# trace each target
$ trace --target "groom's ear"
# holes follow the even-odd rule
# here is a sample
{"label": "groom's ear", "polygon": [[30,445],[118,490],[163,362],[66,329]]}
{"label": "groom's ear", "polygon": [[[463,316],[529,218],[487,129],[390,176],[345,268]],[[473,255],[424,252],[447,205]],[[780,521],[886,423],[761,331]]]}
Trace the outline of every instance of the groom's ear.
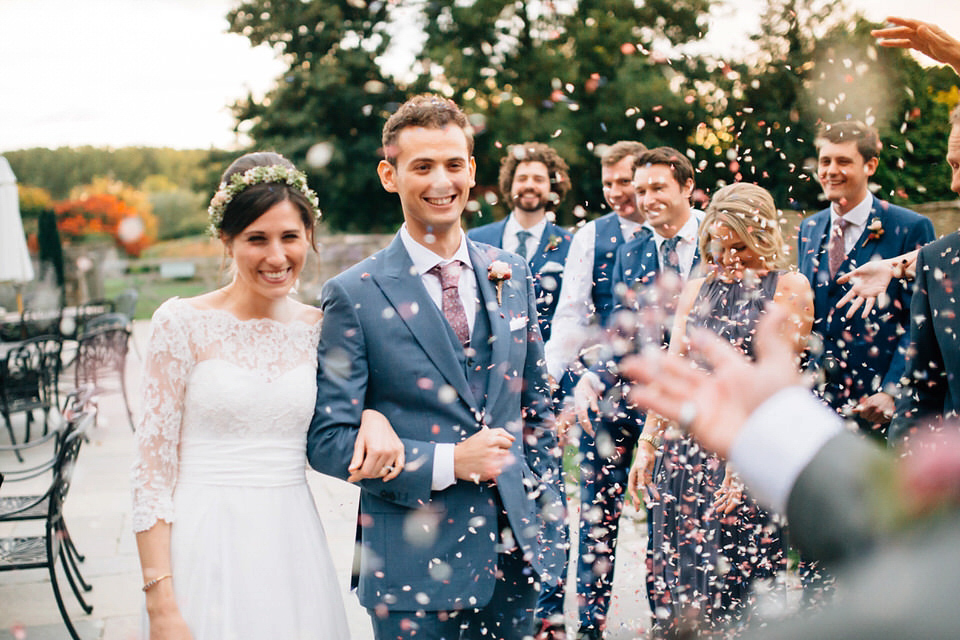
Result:
{"label": "groom's ear", "polygon": [[386,160],[381,160],[378,165],[377,170],[382,186],[387,192],[396,193],[398,190],[396,186],[396,168],[393,164]]}

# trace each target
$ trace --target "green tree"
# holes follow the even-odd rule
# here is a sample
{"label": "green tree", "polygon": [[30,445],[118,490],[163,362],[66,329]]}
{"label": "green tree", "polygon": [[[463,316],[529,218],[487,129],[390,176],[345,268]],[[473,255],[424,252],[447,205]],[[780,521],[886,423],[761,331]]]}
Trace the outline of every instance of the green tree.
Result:
{"label": "green tree", "polygon": [[720,167],[714,166],[717,181],[749,180],[770,189],[779,205],[809,211],[822,208],[821,190],[815,179],[815,136],[820,124],[847,119],[860,119],[878,128],[884,145],[874,183],[880,185],[879,197],[900,203],[917,203],[950,197],[946,172],[929,172],[930,165],[942,162],[947,134],[946,105],[931,87],[928,73],[903,50],[876,47],[868,31],[875,26],[845,9],[841,0],[771,0],[761,20],[761,31],[753,37],[760,46],[760,60],[732,65],[727,73],[712,78],[727,98],[719,109],[726,113],[719,128],[721,135],[715,151]]}
{"label": "green tree", "polygon": [[564,11],[554,4],[535,1],[478,0],[469,4],[451,0],[422,2],[427,39],[421,59],[422,72],[416,88],[446,93],[474,114],[479,134],[477,140],[478,184],[495,187],[499,164],[507,145],[533,139],[551,144],[569,162],[574,188],[561,209],[561,221],[571,222],[570,209],[578,204],[595,211],[604,209],[596,155],[602,145],[621,139],[638,139],[649,146],[668,144],[684,149],[690,131],[695,128],[699,105],[688,101],[670,84],[677,74],[668,66],[666,57],[651,53],[658,47],[687,42],[705,33],[710,0],[694,0],[682,3],[654,0],[642,4],[629,0],[582,0]]}
{"label": "green tree", "polygon": [[380,157],[380,133],[391,106],[404,98],[396,83],[383,72],[378,61],[389,46],[390,3],[369,3],[347,0],[303,2],[299,0],[251,0],[240,4],[228,14],[231,31],[248,37],[253,45],[269,44],[290,64],[275,86],[262,100],[250,96],[233,106],[238,130],[247,131],[259,149],[275,149],[308,172],[311,186],[317,191],[326,222],[335,229],[360,231],[394,229],[401,219],[398,201],[382,190],[375,169]]}

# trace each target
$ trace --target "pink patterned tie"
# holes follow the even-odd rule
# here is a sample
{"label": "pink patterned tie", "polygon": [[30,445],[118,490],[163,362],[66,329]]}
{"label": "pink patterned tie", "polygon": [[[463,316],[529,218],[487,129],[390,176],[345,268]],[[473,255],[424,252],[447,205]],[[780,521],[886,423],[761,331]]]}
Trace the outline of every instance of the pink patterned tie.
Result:
{"label": "pink patterned tie", "polygon": [[829,266],[831,278],[835,277],[840,266],[844,261],[846,257],[846,252],[844,242],[844,231],[851,224],[842,218],[837,218],[831,226],[831,234],[828,249],[828,254]]}
{"label": "pink patterned tie", "polygon": [[469,327],[465,311],[459,293],[459,284],[462,262],[457,259],[445,264],[435,266],[428,271],[438,277],[442,287],[442,312],[453,329],[462,345],[466,346],[469,342]]}

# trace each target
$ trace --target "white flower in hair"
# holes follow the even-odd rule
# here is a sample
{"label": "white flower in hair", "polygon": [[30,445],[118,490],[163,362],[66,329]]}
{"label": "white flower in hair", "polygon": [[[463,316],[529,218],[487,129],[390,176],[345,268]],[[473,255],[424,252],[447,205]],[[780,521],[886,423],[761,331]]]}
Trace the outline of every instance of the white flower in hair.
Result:
{"label": "white flower in hair", "polygon": [[300,191],[311,204],[314,214],[315,220],[319,220],[321,216],[318,197],[315,192],[308,187],[306,175],[297,169],[280,165],[258,166],[230,176],[229,180],[220,184],[218,190],[211,200],[208,210],[210,222],[210,232],[215,236],[219,233],[225,210],[234,197],[246,189],[257,184],[276,183],[284,183]]}

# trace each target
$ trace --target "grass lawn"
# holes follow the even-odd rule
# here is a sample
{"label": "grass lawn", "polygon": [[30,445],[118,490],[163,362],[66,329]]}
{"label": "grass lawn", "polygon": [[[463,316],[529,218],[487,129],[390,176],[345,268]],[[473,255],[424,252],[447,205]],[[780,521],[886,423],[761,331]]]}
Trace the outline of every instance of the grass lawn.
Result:
{"label": "grass lawn", "polygon": [[155,278],[146,279],[133,275],[120,278],[108,278],[104,283],[105,298],[113,299],[123,291],[132,287],[140,293],[134,319],[150,319],[158,306],[168,299],[174,296],[187,297],[199,295],[207,290],[206,284],[198,280],[159,280]]}

